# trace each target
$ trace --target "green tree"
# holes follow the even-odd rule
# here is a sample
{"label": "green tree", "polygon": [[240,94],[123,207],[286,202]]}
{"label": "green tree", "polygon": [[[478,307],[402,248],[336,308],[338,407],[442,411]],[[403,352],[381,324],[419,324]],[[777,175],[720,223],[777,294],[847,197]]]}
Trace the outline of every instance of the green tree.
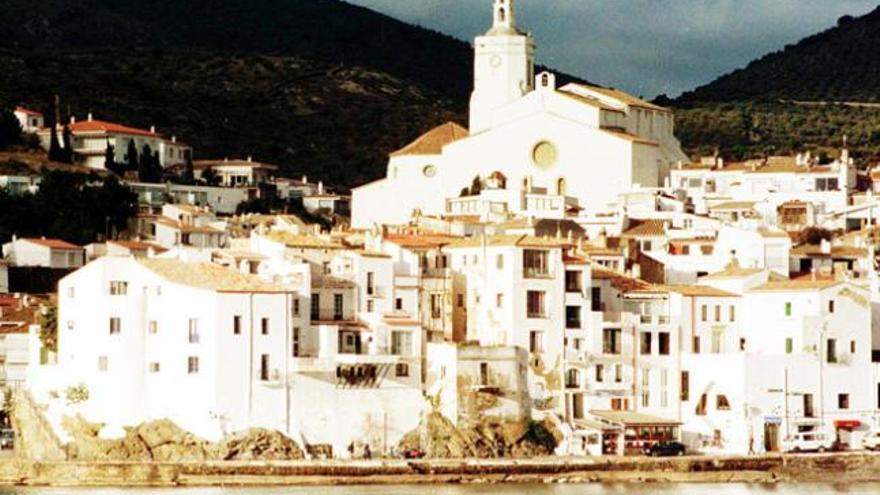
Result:
{"label": "green tree", "polygon": [[5,108],[0,111],[0,149],[5,149],[12,145],[18,144],[22,142],[22,130],[19,122],[14,113]]}
{"label": "green tree", "polygon": [[479,175],[474,177],[470,189],[470,196],[476,196],[480,194],[482,190],[482,181]]}
{"label": "green tree", "polygon": [[191,155],[187,154],[185,166],[184,166],[180,180],[185,184],[194,184],[194,166]]}
{"label": "green tree", "polygon": [[46,112],[46,122],[47,126],[50,130],[50,141],[48,153],[48,157],[50,161],[60,162],[64,161],[63,151],[61,148],[57,132],[57,126],[58,124],[55,119],[55,105],[53,105],[51,111]]}
{"label": "green tree", "polygon": [[216,185],[219,179],[215,171],[211,168],[206,168],[202,173],[201,178],[203,182],[210,186]]}
{"label": "green tree", "polygon": [[40,328],[39,333],[39,337],[43,347],[52,352],[58,352],[57,325],[57,304],[55,300],[51,300],[41,307],[39,319]]}
{"label": "green tree", "polygon": [[138,179],[142,182],[153,182],[153,174],[154,170],[153,165],[153,154],[151,148],[148,143],[144,143],[139,160],[138,171]]}
{"label": "green tree", "polygon": [[64,125],[62,132],[62,138],[63,148],[60,153],[61,162],[65,163],[74,164],[74,157],[72,139],[72,133],[68,125]]}
{"label": "green tree", "polygon": [[130,139],[128,145],[126,153],[126,170],[133,171],[139,170],[138,151],[133,139]]}

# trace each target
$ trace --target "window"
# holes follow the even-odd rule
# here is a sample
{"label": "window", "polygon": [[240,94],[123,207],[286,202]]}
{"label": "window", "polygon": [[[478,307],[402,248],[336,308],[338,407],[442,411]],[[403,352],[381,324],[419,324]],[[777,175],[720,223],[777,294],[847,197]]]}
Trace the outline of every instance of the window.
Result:
{"label": "window", "polygon": [[374,272],[368,272],[367,275],[367,284],[366,290],[368,295],[374,295],[375,291],[375,286],[374,284],[375,280],[375,276]]}
{"label": "window", "polygon": [[566,271],[565,282],[566,292],[573,293],[579,293],[582,289],[582,272],[569,270]]}
{"label": "window", "polygon": [[659,348],[658,353],[661,355],[670,355],[670,336],[669,332],[660,332],[658,335],[658,346]]}
{"label": "window", "polygon": [[480,363],[480,382],[481,386],[489,386],[489,367],[488,363],[482,362],[484,363]]}
{"label": "window", "polygon": [[188,374],[197,374],[199,370],[199,358],[196,356],[188,356],[187,369]]}
{"label": "window", "polygon": [[111,335],[120,334],[121,332],[121,319],[118,317],[111,317],[109,321],[109,332]]}
{"label": "window", "polygon": [[833,300],[829,300],[828,303],[828,312],[830,313],[834,313],[835,305],[835,301]]}
{"label": "window", "polygon": [[188,319],[188,343],[199,343],[200,340],[198,328],[198,319]]}
{"label": "window", "polygon": [[544,348],[543,343],[543,332],[539,331],[530,331],[529,336],[529,351],[532,353],[538,353],[543,352]]}
{"label": "window", "polygon": [[603,353],[608,354],[621,354],[621,329],[613,329],[607,328],[603,330]]}
{"label": "window", "polygon": [[595,381],[599,383],[605,382],[604,381],[604,365],[600,364],[596,364],[595,367]]}
{"label": "window", "polygon": [[708,319],[708,306],[704,304],[701,308],[701,321],[706,322]]}
{"label": "window", "polygon": [[705,416],[707,407],[707,394],[702,394],[696,407],[695,411],[696,415]]}
{"label": "window", "polygon": [[395,367],[395,375],[398,377],[409,377],[409,365],[406,363],[397,363]]}
{"label": "window", "polygon": [[566,388],[580,388],[580,372],[576,369],[569,369],[566,373]]}
{"label": "window", "polygon": [[157,362],[151,362],[149,365],[149,369],[150,373],[158,373],[160,370],[160,364]]}
{"label": "window", "polygon": [[736,320],[736,309],[734,305],[730,305],[729,308],[729,321],[731,322],[735,322]]}
{"label": "window", "polygon": [[701,352],[701,348],[700,337],[695,335],[692,339],[692,353],[694,354],[698,354]]}
{"label": "window", "polygon": [[433,319],[437,319],[441,318],[441,294],[431,294],[430,298],[431,310],[431,316]]}
{"label": "window", "polygon": [[715,322],[720,322],[721,320],[721,308],[719,305],[715,305],[714,308],[714,318]]}
{"label": "window", "polygon": [[264,336],[269,334],[269,318],[265,317],[261,318],[261,332]]}
{"label": "window", "polygon": [[233,318],[233,331],[234,335],[238,335],[241,334],[242,326],[242,317],[239,315],[235,315]]}
{"label": "window", "polygon": [[458,294],[457,295],[457,307],[459,308],[463,308],[464,306],[464,294],[460,293]]}
{"label": "window", "polygon": [[581,310],[580,306],[566,306],[566,329],[578,329],[582,328],[581,321]]}
{"label": "window", "polygon": [[642,392],[641,396],[642,402],[642,407],[650,407],[650,369],[644,369],[642,373]]}
{"label": "window", "polygon": [[300,357],[300,328],[297,327],[292,329],[292,344],[291,342],[292,349],[291,354],[292,352],[292,357]]}
{"label": "window", "polygon": [[503,293],[500,293],[496,294],[496,308],[500,309],[503,308],[504,304],[504,295]]}
{"label": "window", "polygon": [[785,341],[785,353],[790,355],[793,351],[793,339],[791,338],[786,338]]}
{"label": "window", "polygon": [[784,313],[786,317],[790,317],[792,314],[792,303],[790,302],[786,302],[784,306]]}
{"label": "window", "polygon": [[320,294],[312,294],[311,302],[310,307],[310,316],[311,320],[316,321],[320,321]]}
{"label": "window", "polygon": [[711,337],[711,353],[718,354],[722,352],[722,342],[723,332],[719,330],[713,330]]}
{"label": "window", "polygon": [[527,318],[544,318],[545,316],[544,298],[545,294],[543,291],[527,291]]}
{"label": "window", "polygon": [[640,337],[640,353],[643,355],[650,355],[652,347],[652,333],[648,332],[642,332]]}
{"label": "window", "polygon": [[730,405],[729,401],[726,396],[722,394],[718,394],[716,397],[716,409],[725,411],[730,410]]}
{"label": "window", "polygon": [[850,354],[855,354],[856,352],[856,342],[855,340],[851,340],[850,343]]}
{"label": "window", "polygon": [[523,255],[523,276],[526,278],[541,278],[549,276],[548,252],[540,250],[524,250]]}
{"label": "window", "polygon": [[300,301],[298,298],[294,298],[293,301],[293,311],[292,311],[294,316],[299,316],[300,314]]}
{"label": "window", "polygon": [[334,294],[334,321],[341,321],[343,318],[344,309],[343,306],[343,294]]}
{"label": "window", "polygon": [[108,357],[106,356],[99,356],[98,359],[98,370],[103,372],[108,370]]}
{"label": "window", "polygon": [[623,366],[620,364],[615,364],[614,371],[614,379],[615,383],[621,383],[623,380]]}
{"label": "window", "polygon": [[837,353],[836,348],[836,339],[828,338],[826,346],[826,359],[828,363],[837,363],[838,361]]}
{"label": "window", "polygon": [[813,402],[813,395],[809,393],[805,393],[803,396],[803,400],[804,416],[810,418],[815,417],[815,414]]}
{"label": "window", "polygon": [[398,298],[395,299],[395,310],[399,311],[403,310],[403,299],[398,297]]}
{"label": "window", "polygon": [[366,307],[366,311],[369,313],[373,313],[375,308],[374,301],[375,300],[369,299],[367,302]]}
{"label": "window", "polygon": [[269,381],[269,354],[262,354],[260,362],[260,381]]}
{"label": "window", "polygon": [[848,393],[839,393],[838,396],[838,409],[844,410],[849,409],[850,405],[850,397]]}
{"label": "window", "polygon": [[404,331],[394,331],[391,336],[391,354],[399,356],[410,356],[412,353],[411,333]]}
{"label": "window", "polygon": [[739,350],[742,351],[746,351],[746,338],[742,338],[742,336],[739,340]]}
{"label": "window", "polygon": [[70,320],[67,322],[67,326],[68,330],[74,330],[75,325],[74,321]]}
{"label": "window", "polygon": [[689,401],[689,371],[682,371],[680,379],[680,400],[683,402]]}
{"label": "window", "polygon": [[149,334],[157,334],[158,332],[158,325],[157,321],[153,320],[150,320],[148,326],[148,330]]}
{"label": "window", "polygon": [[504,268],[504,256],[503,254],[500,254],[496,255],[496,269],[499,270],[503,270]]}
{"label": "window", "polygon": [[591,307],[592,311],[601,311],[603,310],[601,302],[601,287],[591,287]]}
{"label": "window", "polygon": [[110,281],[110,295],[126,295],[127,291],[128,283],[124,281]]}

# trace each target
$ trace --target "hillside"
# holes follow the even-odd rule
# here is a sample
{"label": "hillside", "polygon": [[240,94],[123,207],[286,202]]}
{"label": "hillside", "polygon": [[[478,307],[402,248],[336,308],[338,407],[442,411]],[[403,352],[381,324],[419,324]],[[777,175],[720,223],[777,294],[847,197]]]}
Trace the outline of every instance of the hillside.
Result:
{"label": "hillside", "polygon": [[839,146],[845,134],[856,157],[867,159],[880,155],[880,106],[872,105],[880,101],[880,8],[859,18],[842,17],[834,27],[757,59],[744,67],[684,94],[674,101],[660,100],[676,109],[679,136],[690,153],[710,153],[717,147],[730,158],[741,158],[769,153],[788,153],[801,148],[821,149],[827,146]]}
{"label": "hillside", "polygon": [[8,29],[0,41],[0,104],[26,104],[43,108],[53,93],[61,94],[63,108],[81,117],[92,111],[96,117],[142,127],[153,125],[167,135],[175,135],[195,146],[197,158],[252,155],[255,159],[280,165],[288,176],[306,174],[346,188],[384,176],[387,155],[433,126],[451,119],[466,124],[466,108],[472,80],[472,52],[468,43],[336,0],[141,0],[46,0],[36,9],[30,0],[7,0],[0,12],[0,24]]}

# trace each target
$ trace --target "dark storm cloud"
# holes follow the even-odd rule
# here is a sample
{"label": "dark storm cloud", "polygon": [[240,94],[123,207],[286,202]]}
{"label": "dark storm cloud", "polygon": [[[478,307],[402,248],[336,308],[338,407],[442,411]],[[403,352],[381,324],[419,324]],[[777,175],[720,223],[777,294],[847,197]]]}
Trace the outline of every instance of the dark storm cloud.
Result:
{"label": "dark storm cloud", "polygon": [[[652,97],[660,93],[674,95],[697,86],[744,65],[755,58],[819,31],[832,27],[841,15],[863,15],[877,6],[878,0],[517,0],[519,26],[533,32],[537,41],[539,62],[602,84],[623,88],[634,93]],[[468,40],[485,29],[490,21],[491,0],[346,0],[403,20]]]}

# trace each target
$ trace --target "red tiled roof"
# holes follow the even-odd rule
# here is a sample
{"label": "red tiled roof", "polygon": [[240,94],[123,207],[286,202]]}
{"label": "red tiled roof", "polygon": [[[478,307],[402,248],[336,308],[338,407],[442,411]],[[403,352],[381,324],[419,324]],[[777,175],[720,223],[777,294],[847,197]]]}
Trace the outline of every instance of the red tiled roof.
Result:
{"label": "red tiled roof", "polygon": [[425,249],[442,247],[460,238],[441,234],[395,234],[385,236],[385,240],[389,242],[405,248]]}
{"label": "red tiled roof", "polygon": [[15,112],[20,112],[29,115],[36,116],[40,116],[44,115],[40,112],[35,111],[22,107],[18,106],[20,107],[16,107]]}
{"label": "red tiled roof", "polygon": [[33,243],[55,249],[60,249],[75,250],[82,249],[81,247],[65,241],[58,239],[32,238],[22,238],[21,240]]}
{"label": "red tiled roof", "polygon": [[465,128],[453,122],[448,122],[432,129],[404,147],[392,153],[391,156],[414,155],[436,155],[441,153],[443,147],[455,141],[468,137],[469,133]]}
{"label": "red tiled roof", "polygon": [[119,124],[98,120],[87,120],[68,124],[68,128],[74,133],[81,132],[99,132],[115,134],[127,134],[145,136],[160,138],[161,136],[157,133],[145,130],[126,126]]}

